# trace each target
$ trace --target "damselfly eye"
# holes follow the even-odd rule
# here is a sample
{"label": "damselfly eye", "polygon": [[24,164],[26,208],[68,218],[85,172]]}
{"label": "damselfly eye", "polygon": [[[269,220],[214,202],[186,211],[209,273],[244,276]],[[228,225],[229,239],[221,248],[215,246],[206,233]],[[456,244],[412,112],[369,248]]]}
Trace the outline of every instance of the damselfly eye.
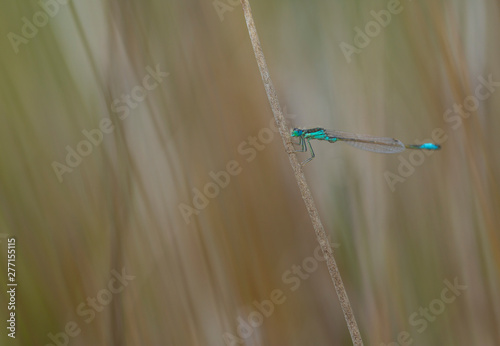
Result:
{"label": "damselfly eye", "polygon": [[292,137],[298,137],[302,135],[303,131],[297,128],[294,128],[291,134]]}

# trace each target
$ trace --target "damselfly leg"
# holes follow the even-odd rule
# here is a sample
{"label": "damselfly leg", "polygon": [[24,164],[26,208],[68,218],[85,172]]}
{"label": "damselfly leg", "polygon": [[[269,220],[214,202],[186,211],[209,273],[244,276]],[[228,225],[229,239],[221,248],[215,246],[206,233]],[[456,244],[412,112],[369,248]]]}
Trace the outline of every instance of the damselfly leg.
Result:
{"label": "damselfly leg", "polygon": [[[301,150],[295,150],[295,152],[308,152],[307,147],[308,145],[311,153],[311,157],[301,163],[301,165],[304,165],[312,160],[315,156],[314,150],[313,149],[310,143],[310,140],[303,137],[299,137],[299,141],[300,142],[296,143],[292,141],[293,144],[297,145],[301,145]],[[307,140],[307,144],[306,142]]]}

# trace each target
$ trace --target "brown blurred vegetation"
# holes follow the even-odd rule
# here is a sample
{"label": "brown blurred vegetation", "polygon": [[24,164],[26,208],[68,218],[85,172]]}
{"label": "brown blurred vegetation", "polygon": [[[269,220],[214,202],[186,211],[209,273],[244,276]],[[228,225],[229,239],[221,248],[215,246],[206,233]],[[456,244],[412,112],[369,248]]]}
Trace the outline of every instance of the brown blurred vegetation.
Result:
{"label": "brown blurred vegetation", "polygon": [[[76,337],[68,337],[69,345],[224,345],[223,333],[237,334],[238,324],[256,309],[254,302],[269,300],[274,290],[281,290],[285,298],[244,341],[245,345],[350,345],[350,338],[324,263],[314,260],[315,237],[278,135],[270,131],[272,116],[253,55],[240,6],[234,1],[112,1],[68,2],[15,53],[7,33],[21,34],[24,17],[31,19],[42,8],[35,2],[3,2],[0,13],[1,42],[0,233],[17,236],[17,339],[9,339],[3,326],[0,333],[4,345],[46,345],[73,320],[81,330]],[[362,28],[392,1],[361,1],[251,2],[262,45],[276,88],[294,127],[321,127],[397,138],[409,143],[430,138],[437,128],[445,132],[442,150],[427,157],[391,189],[386,180],[387,171],[400,176],[401,162],[412,160],[409,153],[386,155],[365,152],[340,144],[315,143],[316,158],[304,168],[325,224],[337,246],[336,257],[366,345],[387,345],[407,331],[414,345],[500,345],[500,224],[499,89],[479,102],[477,110],[461,118],[454,108],[476,92],[480,77],[500,82],[499,6],[497,2],[433,1],[401,1],[402,10],[347,63],[339,44],[353,44],[356,27]],[[85,137],[82,131],[96,129],[108,117],[114,128],[59,182],[52,166],[55,161],[66,165],[67,145],[74,150]],[[104,291],[113,277],[112,270],[136,276],[89,320],[76,310],[90,298],[108,299]],[[197,214],[183,217],[180,204],[193,207],[194,189],[203,190],[213,179],[209,174],[227,170],[233,164],[226,187],[209,190],[214,195]],[[0,316],[7,320],[6,245],[2,237]],[[141,95],[136,88],[155,67],[170,74]],[[440,303],[446,280],[468,286],[450,303]],[[121,113],[112,105],[127,105],[121,98],[135,90],[139,102],[130,102]],[[305,264],[311,273],[290,274]]]}

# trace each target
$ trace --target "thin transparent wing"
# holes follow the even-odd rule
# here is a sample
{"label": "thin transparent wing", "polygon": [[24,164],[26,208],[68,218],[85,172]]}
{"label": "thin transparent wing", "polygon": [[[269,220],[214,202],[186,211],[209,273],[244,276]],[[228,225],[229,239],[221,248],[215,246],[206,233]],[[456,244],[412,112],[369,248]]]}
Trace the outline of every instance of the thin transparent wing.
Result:
{"label": "thin transparent wing", "polygon": [[402,142],[398,140],[393,138],[383,137],[377,137],[369,135],[357,134],[349,133],[341,131],[333,130],[329,130],[325,132],[329,137],[333,137],[350,145],[359,149],[373,152],[382,153],[397,153],[405,150],[405,146]]}

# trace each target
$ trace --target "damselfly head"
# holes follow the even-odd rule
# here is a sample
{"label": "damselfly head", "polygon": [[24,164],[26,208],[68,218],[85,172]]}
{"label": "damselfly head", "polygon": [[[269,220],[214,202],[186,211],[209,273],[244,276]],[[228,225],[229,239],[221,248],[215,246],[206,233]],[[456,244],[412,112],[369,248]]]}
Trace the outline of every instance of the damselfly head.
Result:
{"label": "damselfly head", "polygon": [[302,136],[303,132],[303,130],[296,128],[295,127],[292,131],[291,136],[294,137],[298,137]]}

